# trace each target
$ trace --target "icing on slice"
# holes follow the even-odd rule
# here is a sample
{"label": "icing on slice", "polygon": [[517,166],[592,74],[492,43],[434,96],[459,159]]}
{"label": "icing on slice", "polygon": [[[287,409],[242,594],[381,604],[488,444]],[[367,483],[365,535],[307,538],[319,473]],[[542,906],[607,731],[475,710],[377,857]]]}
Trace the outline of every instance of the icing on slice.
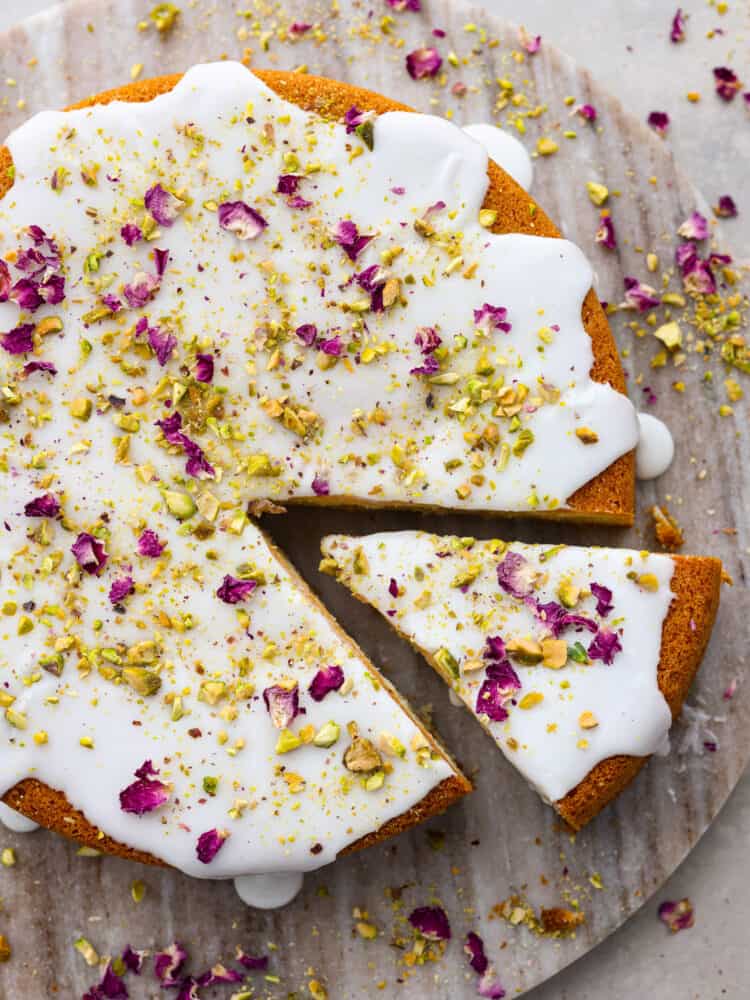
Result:
{"label": "icing on slice", "polygon": [[479,143],[442,118],[408,113],[349,114],[347,123],[323,120],[282,99],[240,64],[229,62],[193,67],[170,92],[145,103],[112,102],[66,113],[42,112],[6,140],[14,162],[14,186],[0,204],[0,258],[10,297],[0,303],[1,365],[20,414],[30,406],[55,415],[35,426],[36,449],[67,447],[72,476],[86,475],[81,441],[119,441],[119,459],[141,467],[153,454],[164,482],[178,476],[207,483],[220,505],[267,497],[273,500],[338,498],[376,504],[417,504],[487,510],[549,510],[565,508],[571,495],[635,446],[638,425],[630,401],[609,385],[591,380],[592,342],[581,321],[582,303],[592,284],[592,270],[580,250],[566,240],[519,234],[494,235],[479,222],[487,185],[487,154]]}
{"label": "icing on slice", "polygon": [[32,832],[39,828],[38,824],[0,802],[0,824],[7,829],[17,833],[27,833]]}
{"label": "icing on slice", "polygon": [[643,757],[661,749],[673,718],[657,680],[663,625],[674,597],[670,584],[676,564],[670,556],[601,548],[551,547],[437,536],[418,531],[371,534],[360,538],[332,534],[323,540],[323,568],[382,613],[390,624],[422,652],[491,735],[504,754],[547,802],[556,803],[577,786],[599,762],[618,754]]}
{"label": "icing on slice", "polygon": [[668,426],[661,420],[649,414],[638,413],[640,433],[636,453],[636,472],[638,480],[648,480],[657,478],[667,471],[671,464],[674,456],[674,441]]}
{"label": "icing on slice", "polygon": [[482,145],[490,158],[505,170],[526,191],[530,190],[533,179],[533,166],[530,156],[521,142],[513,136],[494,125],[486,123],[474,123],[463,127],[463,131]]}

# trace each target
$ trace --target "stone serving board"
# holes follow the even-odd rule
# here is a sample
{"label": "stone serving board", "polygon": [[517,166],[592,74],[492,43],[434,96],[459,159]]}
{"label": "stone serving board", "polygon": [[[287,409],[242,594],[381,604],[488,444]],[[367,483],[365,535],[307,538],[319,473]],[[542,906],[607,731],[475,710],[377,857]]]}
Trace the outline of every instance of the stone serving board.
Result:
{"label": "stone serving board", "polygon": [[[128,944],[157,949],[177,938],[189,947],[195,970],[232,956],[237,943],[252,953],[269,951],[278,984],[256,977],[257,996],[307,996],[310,977],[324,982],[331,998],[420,995],[455,1000],[476,995],[475,976],[469,973],[460,943],[468,929],[479,931],[510,997],[533,988],[609,935],[665,881],[716,816],[750,757],[750,684],[745,682],[750,644],[750,603],[746,581],[750,495],[747,399],[734,405],[734,416],[720,419],[717,408],[725,400],[721,361],[708,365],[691,353],[683,367],[652,370],[653,338],[636,338],[626,325],[633,314],[619,313],[613,319],[636,405],[642,405],[646,384],[658,397],[649,410],[668,421],[676,440],[676,461],[660,481],[639,486],[637,525],[630,531],[460,517],[300,510],[264,520],[264,525],[363,648],[418,709],[429,705],[437,731],[478,785],[476,793],[427,826],[309,876],[297,901],[277,912],[244,908],[229,883],[203,882],[109,858],[79,858],[74,845],[44,831],[24,837],[0,831],[1,846],[15,846],[18,863],[0,873],[0,929],[10,940],[14,957],[0,968],[0,997],[77,997],[99,977],[71,947],[82,933],[106,956]],[[666,500],[683,525],[687,551],[720,555],[736,584],[725,592],[715,632],[684,718],[674,729],[670,756],[653,760],[620,800],[574,839],[563,828],[463,711],[451,706],[444,684],[374,613],[357,604],[333,581],[317,574],[319,538],[328,531],[362,532],[405,527],[534,541],[653,546],[648,508]],[[423,0],[423,14],[398,13],[390,36],[380,31],[385,2],[322,4],[288,2],[291,19],[267,0],[183,0],[179,23],[168,36],[136,29],[151,7],[149,0],[78,0],[31,19],[0,38],[0,73],[2,104],[0,124],[3,135],[36,110],[60,106],[129,80],[134,64],[142,64],[141,77],[183,69],[199,60],[246,57],[259,66],[299,68],[363,85],[438,115],[452,109],[456,122],[507,120],[494,110],[500,76],[548,112],[526,121],[529,150],[543,134],[560,142],[557,155],[536,161],[535,197],[594,261],[600,298],[619,301],[625,273],[647,279],[643,249],[671,260],[675,228],[702,200],[672,160],[668,146],[637,122],[581,68],[549,46],[519,65],[510,53],[519,48],[516,29],[459,0]],[[489,916],[494,905],[516,892],[536,906],[580,904],[587,921],[573,939],[547,939]],[[440,901],[449,912],[454,938],[441,961],[407,970],[402,959],[411,939],[403,918],[414,906]],[[449,71],[447,87],[410,81],[403,68],[404,52],[431,42],[467,61]],[[598,216],[583,187],[590,178],[622,192],[613,209],[620,239],[620,251],[610,254],[592,243]],[[328,38],[285,44],[274,31],[291,20],[320,23]],[[568,118],[567,94],[598,107],[601,130]],[[356,906],[366,911],[381,933],[375,942],[362,940],[354,930]],[[158,994],[150,972],[139,981],[129,977],[131,998]],[[147,885],[142,903],[130,898],[135,878]],[[740,684],[731,703],[721,695],[734,677]],[[458,79],[470,87],[460,100],[449,89]],[[704,739],[718,742],[717,753],[704,752]],[[579,133],[575,142],[560,137],[570,127]],[[713,385],[703,381],[707,366],[714,370]],[[446,31],[444,39],[432,39],[433,26]],[[671,389],[678,378],[687,386],[682,394]]]}

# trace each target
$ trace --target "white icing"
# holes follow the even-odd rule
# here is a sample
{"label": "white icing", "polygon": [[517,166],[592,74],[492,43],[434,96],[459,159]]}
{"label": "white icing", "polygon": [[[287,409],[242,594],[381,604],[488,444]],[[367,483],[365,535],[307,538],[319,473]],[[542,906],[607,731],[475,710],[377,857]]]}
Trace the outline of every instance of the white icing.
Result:
{"label": "white icing", "polygon": [[637,478],[641,480],[648,480],[657,478],[667,471],[671,464],[674,456],[674,440],[668,427],[663,421],[649,414],[639,413],[638,418],[640,431],[636,454],[636,470]]}
{"label": "white icing", "polygon": [[242,901],[249,906],[262,909],[273,909],[285,906],[293,900],[301,890],[304,879],[303,873],[297,872],[285,872],[287,873],[265,874],[238,877],[234,879],[234,886]]}
{"label": "white icing", "polygon": [[[41,354],[62,371],[49,390],[54,397],[70,395],[98,376],[104,392],[121,391],[191,367],[196,350],[216,351],[217,383],[226,394],[223,430],[200,429],[193,434],[235,497],[310,498],[316,473],[327,479],[331,497],[357,497],[384,504],[405,502],[487,510],[543,509],[564,506],[568,497],[637,443],[637,422],[628,398],[589,377],[593,348],[581,321],[581,305],[593,279],[581,250],[566,241],[514,234],[493,236],[477,222],[487,185],[485,149],[458,128],[433,116],[389,112],[376,119],[374,152],[338,124],[324,122],[281,100],[238,63],[193,67],[172,92],[143,105],[115,103],[74,112],[38,114],[8,138],[17,176],[0,214],[3,256],[18,245],[15,230],[40,222],[67,246],[67,300],[57,309],[44,307],[35,314],[63,313],[67,335],[45,338]],[[169,248],[170,264],[146,316],[179,337],[176,353],[163,372],[145,347],[141,358],[125,334],[144,310],[124,309],[112,320],[88,328],[93,353],[76,372],[82,319],[106,291],[117,294],[140,271],[153,273],[152,247]],[[192,200],[175,222],[150,242],[127,248],[119,234],[124,222],[144,222],[138,201],[157,180]],[[351,312],[350,305],[370,300],[350,279],[398,245],[404,249],[387,270],[401,281],[402,302],[383,312]],[[268,220],[268,228],[256,240],[242,241],[218,227],[216,204],[243,198]],[[440,363],[451,384],[434,384],[409,371],[425,362],[414,340],[417,329],[434,325],[449,353]],[[323,352],[304,346],[293,330],[311,323],[327,338],[337,330],[350,351],[331,368],[320,368]],[[353,265],[327,235],[347,216],[374,238]],[[305,441],[267,413],[288,403],[311,411],[320,421]],[[140,431],[132,435],[131,460],[142,461],[157,434],[153,420],[165,415],[161,401],[147,403]],[[309,210],[293,210],[275,190],[279,175],[293,169],[304,175],[298,192],[314,203]],[[485,303],[506,308],[511,332],[476,330],[472,311]],[[99,339],[105,329],[115,329],[127,363],[142,365],[144,375],[124,379],[114,347],[104,348]],[[276,476],[248,475],[244,460],[261,451],[270,457]],[[440,200],[448,206],[428,218],[440,237],[426,240],[412,225]],[[82,276],[85,255],[97,248],[107,253],[88,285]],[[495,412],[502,386],[521,394],[509,411]],[[80,180],[81,165],[100,164],[98,183],[90,188]],[[69,171],[62,194],[51,190],[50,177],[62,165]],[[16,325],[17,309],[0,304],[0,329]],[[599,438],[585,445],[574,432],[585,425]],[[531,446],[516,449],[520,427],[534,435]],[[114,430],[112,409],[91,421]],[[491,444],[480,437],[490,423],[497,432]],[[489,371],[477,377],[480,357]]]}
{"label": "white icing", "polygon": [[3,803],[0,803],[0,824],[9,830],[18,833],[27,833],[32,832],[39,828],[38,824],[12,809]]}
{"label": "white icing", "polygon": [[463,127],[463,131],[482,145],[491,159],[506,171],[526,191],[530,190],[533,179],[533,168],[532,161],[524,145],[516,138],[494,125],[486,123],[475,123]]}
{"label": "white icing", "polygon": [[[550,548],[512,543],[511,550],[524,556],[535,573],[546,574],[533,593],[540,602],[558,601],[558,585],[565,579],[585,592],[593,581],[612,590],[613,611],[601,619],[595,612],[596,600],[583,594],[573,610],[618,633],[622,647],[609,666],[599,660],[583,666],[570,659],[561,670],[513,664],[522,686],[505,722],[491,722],[486,715],[478,716],[505,755],[548,802],[557,801],[578,784],[597,763],[615,754],[647,755],[661,750],[671,723],[671,713],[657,682],[662,626],[673,596],[670,584],[675,564],[669,556],[600,548],[562,547],[542,560]],[[446,648],[462,667],[453,687],[473,713],[485,674],[481,661],[487,637],[539,639],[549,633],[524,602],[501,591],[495,570],[506,554],[496,554],[491,543],[479,542],[466,551],[458,545],[459,539],[406,531],[374,534],[358,538],[334,535],[323,540],[322,551],[341,567],[340,579],[357,595],[388,616],[386,620],[429,656]],[[561,635],[570,646],[579,641],[587,649],[593,636],[569,627]],[[471,567],[480,569],[477,578],[465,589],[452,585],[457,575]],[[369,563],[369,574],[352,573],[353,554],[360,549]],[[542,703],[522,710],[519,700],[532,691],[544,695]],[[585,729],[578,723],[583,712],[592,712],[599,725]],[[392,578],[403,592],[395,599],[388,592]],[[426,591],[432,598],[425,608],[415,604]],[[464,663],[480,660],[479,669],[463,670]],[[628,576],[649,574],[643,586]]]}

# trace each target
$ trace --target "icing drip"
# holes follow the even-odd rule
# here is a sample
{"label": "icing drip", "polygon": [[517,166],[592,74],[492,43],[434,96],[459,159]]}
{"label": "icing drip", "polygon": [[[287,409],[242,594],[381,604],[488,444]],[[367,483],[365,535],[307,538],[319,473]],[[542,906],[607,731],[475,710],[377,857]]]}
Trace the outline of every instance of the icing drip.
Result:
{"label": "icing drip", "polygon": [[638,418],[640,430],[636,454],[636,470],[637,478],[641,480],[649,480],[657,478],[667,471],[672,462],[674,454],[674,442],[670,430],[664,422],[649,414],[639,413]]}
{"label": "icing drip", "polygon": [[0,803],[0,824],[9,830],[18,833],[27,833],[32,832],[39,828],[38,824],[12,809],[3,803]]}
{"label": "icing drip", "polygon": [[281,874],[243,876],[234,879],[234,885],[238,895],[248,906],[263,909],[273,909],[285,906],[297,896],[303,885],[304,877],[302,873],[296,872],[289,872]]}
{"label": "icing drip", "polygon": [[[505,755],[546,801],[555,802],[577,785],[598,762],[616,754],[648,755],[662,748],[672,716],[657,683],[662,627],[673,595],[670,584],[675,564],[669,556],[599,548],[556,547],[477,542],[467,548],[459,539],[406,531],[352,538],[335,535],[323,539],[323,553],[336,562],[338,579],[384,614],[393,626],[435,661],[460,698],[474,714],[489,667],[487,636],[500,636],[508,650],[519,641],[518,651],[506,653],[521,685],[504,704],[508,718],[493,721],[483,712],[479,717]],[[558,633],[563,643],[563,664],[545,667],[537,646],[525,647],[522,641],[539,642],[553,633],[548,623],[552,608],[541,619],[536,602],[586,618],[591,627],[572,621]],[[521,558],[518,579],[510,582],[523,597],[505,592],[498,583],[498,567],[509,553]],[[613,649],[610,664],[599,658],[602,633],[616,633],[621,650]],[[352,572],[355,553],[370,565],[368,574]],[[600,604],[591,584],[611,590],[611,600]],[[395,580],[399,596],[389,593],[390,580]],[[536,665],[522,664],[523,654]]]}
{"label": "icing drip", "polygon": [[524,190],[529,191],[533,180],[533,167],[531,159],[523,144],[513,136],[493,125],[485,123],[478,123],[464,126],[463,131],[482,145],[490,158],[507,172]]}
{"label": "icing drip", "polygon": [[[144,105],[114,103],[76,112],[39,114],[7,139],[16,169],[14,189],[1,205],[2,254],[15,249],[22,226],[42,223],[63,245],[68,297],[60,308],[42,305],[33,318],[62,313],[66,334],[46,336],[40,352],[61,373],[46,388],[53,400],[83,397],[94,376],[105,400],[163,376],[172,382],[190,437],[204,456],[198,474],[220,485],[220,498],[356,497],[374,503],[406,502],[485,510],[541,510],[564,506],[569,496],[636,444],[638,424],[627,398],[590,378],[592,344],[581,323],[581,303],[592,282],[592,270],[579,249],[565,240],[511,234],[494,237],[478,221],[487,185],[485,150],[455,126],[435,117],[397,112],[380,115],[373,125],[373,151],[342,126],[314,118],[276,96],[240,64],[223,63],[192,68],[172,92]],[[130,461],[140,464],[162,438],[154,422],[164,418],[165,392],[136,405],[143,418],[128,431]],[[187,410],[196,389],[184,396],[200,354],[212,356],[224,417]],[[123,413],[99,406],[86,429],[98,438],[116,435]],[[175,475],[187,467],[179,444],[168,457],[159,446],[160,464]],[[15,304],[0,304],[2,329],[18,322]],[[586,444],[575,433],[584,426],[594,432]],[[84,358],[76,331],[87,330]],[[149,211],[135,208],[149,192]]]}

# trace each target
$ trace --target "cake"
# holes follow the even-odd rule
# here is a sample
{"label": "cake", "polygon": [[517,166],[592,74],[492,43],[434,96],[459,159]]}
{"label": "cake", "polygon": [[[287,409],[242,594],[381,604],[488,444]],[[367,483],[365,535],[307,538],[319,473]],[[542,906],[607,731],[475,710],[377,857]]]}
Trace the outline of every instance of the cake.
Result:
{"label": "cake", "polygon": [[429,661],[530,785],[575,829],[581,828],[624,789],[652,753],[665,749],[671,722],[678,716],[707,645],[718,606],[722,563],[714,558],[656,554],[619,549],[529,545],[404,531],[357,536],[333,535],[323,539],[321,567],[376,610]]}
{"label": "cake", "polygon": [[[165,379],[208,354],[222,373],[223,415],[207,426],[205,414],[190,413],[191,434],[212,468],[232,469],[244,496],[273,502],[510,512],[631,524],[637,421],[604,312],[591,289],[592,271],[579,249],[563,239],[534,201],[488,158],[481,145],[445,120],[399,110],[401,106],[366,91],[307,75],[249,71],[237,63],[193,67],[187,75],[141,82],[95,97],[72,115],[41,114],[11,136],[0,178],[13,187],[4,202],[4,226],[37,225],[42,207],[48,230],[74,233],[76,246],[65,265],[76,269],[76,295],[63,303],[65,318],[88,328],[103,359],[130,370],[164,364]],[[132,451],[157,434],[162,399],[150,399],[139,431],[129,432]],[[140,102],[126,115],[121,100]]]}
{"label": "cake", "polygon": [[[241,371],[248,400],[253,361],[243,337],[254,325],[225,324],[217,301],[210,319],[197,305],[251,251],[245,237],[258,220],[242,199],[243,180],[253,169],[239,149],[265,140],[287,106],[241,65],[197,68],[185,77],[138,86],[120,96],[144,103],[38,115],[9,138],[2,171],[5,197],[0,204],[0,356],[3,389],[0,464],[2,653],[0,789],[7,806],[84,844],[137,860],[170,865],[194,876],[213,878],[307,871],[406,828],[450,805],[472,787],[427,729],[335,622],[251,518],[267,506],[265,491],[246,488],[249,482],[272,484],[231,381]],[[207,166],[214,128],[225,138],[235,128],[237,162],[224,149],[221,183]],[[172,193],[165,174],[183,157],[208,186]],[[206,208],[208,187],[220,199]]]}

